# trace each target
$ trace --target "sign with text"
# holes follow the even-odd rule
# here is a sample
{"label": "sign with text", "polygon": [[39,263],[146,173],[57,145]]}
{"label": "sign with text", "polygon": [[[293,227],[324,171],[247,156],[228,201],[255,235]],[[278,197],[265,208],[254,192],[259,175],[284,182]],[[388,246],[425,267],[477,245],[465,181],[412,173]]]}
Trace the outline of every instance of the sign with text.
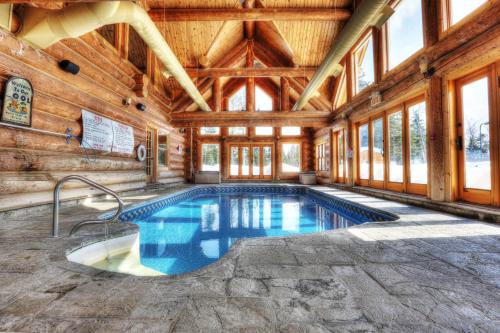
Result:
{"label": "sign with text", "polygon": [[131,127],[82,109],[83,132],[82,147],[109,152],[114,152],[128,154],[132,154],[134,145],[134,141],[133,128]]}
{"label": "sign with text", "polygon": [[1,118],[1,122],[7,122],[25,126],[31,126],[32,103],[33,91],[31,84],[29,81],[23,78],[13,77],[7,81],[3,102]]}

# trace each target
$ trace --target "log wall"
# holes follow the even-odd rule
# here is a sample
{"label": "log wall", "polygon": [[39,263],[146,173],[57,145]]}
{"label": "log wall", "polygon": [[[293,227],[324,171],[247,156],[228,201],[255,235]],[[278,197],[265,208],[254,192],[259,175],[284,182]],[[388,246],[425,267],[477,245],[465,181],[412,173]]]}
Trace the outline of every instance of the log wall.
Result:
{"label": "log wall", "polygon": [[[178,146],[184,147],[184,136],[169,125],[170,102],[156,86],[150,86],[148,97],[137,98],[133,91],[135,85],[134,76],[141,73],[129,62],[119,57],[117,51],[95,31],[76,39],[71,39],[60,42],[43,51],[36,50],[22,43],[6,30],[0,30],[0,89],[2,93],[7,79],[12,76],[19,76],[30,80],[34,89],[32,127],[63,134],[70,127],[75,135],[82,136],[81,108],[130,126],[134,129],[134,146],[146,143],[146,128],[151,127],[168,134],[169,150],[168,157],[169,167],[158,170],[156,182],[171,183],[184,181],[184,153],[178,151]],[[80,174],[118,191],[137,189],[145,186],[147,181],[144,162],[137,161],[135,149],[133,155],[87,151],[74,139],[67,145],[65,138],[38,133],[27,130],[7,128],[2,126],[0,130],[0,211],[52,202],[52,191],[58,179],[71,174]],[[97,192],[80,183],[66,184],[62,192],[62,199],[82,197]],[[81,70],[77,76],[59,70],[58,61],[67,59],[79,65]],[[148,106],[145,112],[137,111],[134,105],[139,102]],[[132,105],[123,106],[122,99],[132,97]]]}

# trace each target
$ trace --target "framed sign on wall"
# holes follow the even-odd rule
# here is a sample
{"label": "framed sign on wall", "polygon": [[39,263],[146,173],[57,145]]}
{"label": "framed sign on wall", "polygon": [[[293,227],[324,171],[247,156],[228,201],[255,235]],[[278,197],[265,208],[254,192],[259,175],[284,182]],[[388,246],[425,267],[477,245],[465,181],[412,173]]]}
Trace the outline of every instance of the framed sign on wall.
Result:
{"label": "framed sign on wall", "polygon": [[31,83],[26,79],[18,77],[12,77],[7,81],[2,106],[1,121],[29,127],[31,126],[33,89]]}

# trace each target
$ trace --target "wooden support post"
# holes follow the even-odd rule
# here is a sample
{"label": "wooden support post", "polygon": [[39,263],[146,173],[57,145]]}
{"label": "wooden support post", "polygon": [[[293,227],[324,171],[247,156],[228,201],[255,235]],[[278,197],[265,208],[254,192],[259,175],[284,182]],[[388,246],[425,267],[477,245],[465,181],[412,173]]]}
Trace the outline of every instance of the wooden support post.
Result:
{"label": "wooden support post", "polygon": [[444,156],[445,156],[444,121],[443,103],[442,96],[443,92],[442,85],[443,83],[441,77],[435,76],[428,81],[427,92],[428,122],[427,120],[429,139],[427,144],[428,148],[428,169],[429,173],[428,182],[428,196],[431,200],[438,201],[445,201],[445,186],[446,168]]}
{"label": "wooden support post", "polygon": [[124,23],[121,23],[116,25],[115,43],[115,47],[117,50],[120,57],[124,59],[128,59],[129,43],[129,25]]}
{"label": "wooden support post", "polygon": [[[252,76],[246,79],[246,110],[250,112],[255,111],[255,80]],[[254,58],[253,45],[253,41],[248,39],[248,46],[246,58],[246,67],[253,67]]]}
{"label": "wooden support post", "polygon": [[222,108],[222,98],[221,79],[217,77],[214,81],[212,88],[212,90],[213,110],[216,112],[220,112]]}
{"label": "wooden support post", "polygon": [[285,112],[289,111],[290,110],[289,95],[289,91],[290,87],[289,83],[287,79],[283,77],[281,77],[280,82],[281,94],[281,98],[280,109]]}
{"label": "wooden support post", "polygon": [[429,47],[435,44],[439,39],[439,31],[440,27],[439,16],[439,8],[440,2],[433,0],[422,0],[423,16],[424,36],[424,43],[425,47]]}
{"label": "wooden support post", "polygon": [[[255,34],[255,21],[244,21],[245,35],[246,39],[253,39]],[[255,2],[255,0],[245,0],[244,4],[244,8],[249,9],[250,9],[254,8]]]}

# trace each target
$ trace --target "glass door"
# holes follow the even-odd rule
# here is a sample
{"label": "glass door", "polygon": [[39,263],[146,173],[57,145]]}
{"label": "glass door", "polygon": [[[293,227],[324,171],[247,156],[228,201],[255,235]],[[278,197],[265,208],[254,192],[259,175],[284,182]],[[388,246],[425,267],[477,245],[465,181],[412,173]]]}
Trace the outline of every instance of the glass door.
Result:
{"label": "glass door", "polygon": [[456,144],[458,152],[459,190],[460,198],[464,200],[482,204],[492,204],[492,160],[490,150],[490,128],[491,124],[490,117],[491,108],[490,99],[490,84],[487,69],[481,71],[457,81],[457,137]]}
{"label": "glass door", "polygon": [[230,150],[229,152],[230,156],[229,161],[230,178],[237,179],[272,179],[273,173],[273,164],[272,145],[262,144],[236,144],[228,146]]}
{"label": "glass door", "polygon": [[409,153],[407,154],[408,164],[407,170],[408,184],[407,186],[408,192],[423,195],[427,195],[427,179],[428,175],[427,154],[426,123],[426,106],[425,99],[408,104],[407,109],[407,149]]}
{"label": "glass door", "polygon": [[372,169],[371,171],[372,177],[370,185],[374,187],[382,188],[384,187],[385,167],[384,136],[384,117],[375,119],[371,122],[371,143],[371,165]]}
{"label": "glass door", "polygon": [[404,191],[404,158],[405,154],[404,149],[404,143],[403,110],[398,109],[389,113],[387,117],[388,137],[388,157],[387,164],[388,162],[387,170],[388,174],[387,189],[395,191]]}

